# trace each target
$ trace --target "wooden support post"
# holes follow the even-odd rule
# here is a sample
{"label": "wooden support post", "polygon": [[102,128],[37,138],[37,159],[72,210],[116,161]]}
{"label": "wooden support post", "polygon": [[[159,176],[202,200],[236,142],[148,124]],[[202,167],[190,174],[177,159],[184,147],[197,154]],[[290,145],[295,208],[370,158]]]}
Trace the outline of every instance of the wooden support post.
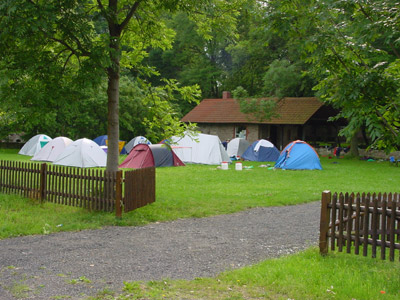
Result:
{"label": "wooden support post", "polygon": [[40,202],[43,202],[45,200],[46,196],[46,189],[47,171],[47,165],[48,164],[44,163],[41,165],[40,174],[39,194],[39,198]]}
{"label": "wooden support post", "polygon": [[319,242],[320,254],[325,256],[328,252],[328,235],[330,218],[328,217],[330,216],[328,204],[331,202],[331,192],[329,191],[324,191],[322,194],[321,208],[320,223],[320,235]]}
{"label": "wooden support post", "polygon": [[116,176],[116,195],[115,193],[116,199],[116,204],[115,202],[116,210],[116,217],[118,218],[122,218],[122,171],[117,171]]}

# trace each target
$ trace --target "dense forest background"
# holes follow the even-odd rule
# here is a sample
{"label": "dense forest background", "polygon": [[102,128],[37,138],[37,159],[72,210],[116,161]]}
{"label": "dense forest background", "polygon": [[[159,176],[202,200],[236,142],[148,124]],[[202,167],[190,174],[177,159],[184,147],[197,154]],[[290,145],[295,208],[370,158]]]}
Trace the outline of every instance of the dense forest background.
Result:
{"label": "dense forest background", "polygon": [[[291,1],[268,1],[242,0],[216,7],[219,1],[204,1],[199,22],[189,11],[164,9],[150,22],[157,23],[157,31],[146,30],[150,23],[142,25],[143,35],[131,40],[136,46],[125,58],[129,63],[121,66],[119,114],[120,139],[128,140],[138,135],[144,135],[155,142],[174,134],[181,126],[178,120],[204,98],[220,98],[223,91],[233,91],[239,88],[244,89],[249,97],[292,97],[315,96],[341,110],[339,117],[347,118],[349,125],[341,132],[349,139],[362,129],[377,148],[397,149],[400,144],[398,133],[399,126],[400,56],[400,26],[399,9],[396,1],[336,1],[332,0],[312,1],[301,0]],[[28,137],[40,132],[53,136],[67,136],[73,139],[84,137],[92,138],[107,133],[107,77],[91,65],[69,59],[54,64],[55,50],[36,46],[42,43],[35,39],[21,24],[11,26],[12,6],[4,4],[0,7],[2,28],[0,51],[0,137],[5,138],[9,133],[24,132]],[[93,17],[93,27],[97,32],[106,31],[105,25]],[[40,23],[25,21],[32,26],[40,27]],[[84,26],[72,18],[75,27]]]}

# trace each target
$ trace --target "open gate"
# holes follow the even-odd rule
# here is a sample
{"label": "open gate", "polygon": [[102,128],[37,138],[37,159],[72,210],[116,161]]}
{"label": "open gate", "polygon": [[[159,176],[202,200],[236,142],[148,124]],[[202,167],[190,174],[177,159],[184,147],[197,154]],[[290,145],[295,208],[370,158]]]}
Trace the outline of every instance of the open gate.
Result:
{"label": "open gate", "polygon": [[124,185],[124,189],[123,202],[124,212],[128,212],[154,202],[155,202],[155,194],[156,196],[155,183],[156,180],[155,175],[155,167],[138,169],[134,170],[125,172]]}

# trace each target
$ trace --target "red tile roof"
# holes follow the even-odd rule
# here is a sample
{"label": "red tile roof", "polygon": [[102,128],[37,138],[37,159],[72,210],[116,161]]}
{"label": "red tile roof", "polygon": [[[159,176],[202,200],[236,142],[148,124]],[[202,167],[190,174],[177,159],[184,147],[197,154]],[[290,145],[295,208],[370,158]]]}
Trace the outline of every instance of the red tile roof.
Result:
{"label": "red tile roof", "polygon": [[293,98],[287,97],[278,101],[277,112],[279,116],[266,121],[260,122],[255,120],[250,116],[245,114],[240,111],[239,104],[236,100],[231,98],[227,99],[204,99],[195,108],[182,118],[182,122],[203,123],[243,123],[266,124],[305,124],[314,113],[324,105],[315,97],[305,97]]}

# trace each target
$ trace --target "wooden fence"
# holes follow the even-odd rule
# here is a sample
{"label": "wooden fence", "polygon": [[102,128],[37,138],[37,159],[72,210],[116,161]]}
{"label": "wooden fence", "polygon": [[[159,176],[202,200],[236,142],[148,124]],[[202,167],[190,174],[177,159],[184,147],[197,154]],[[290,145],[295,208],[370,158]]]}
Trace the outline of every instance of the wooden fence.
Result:
{"label": "wooden fence", "polygon": [[108,172],[104,170],[96,169],[85,169],[27,162],[5,161],[0,161],[0,192],[21,194],[26,197],[70,206],[81,207],[91,210],[99,210],[109,212],[116,211],[117,216],[120,218],[123,206],[125,213],[155,201],[155,168],[140,169],[131,171]]}
{"label": "wooden fence", "polygon": [[329,245],[332,252],[337,247],[339,252],[342,252],[345,247],[347,253],[351,253],[353,248],[355,254],[360,254],[360,248],[362,251],[362,255],[367,257],[369,248],[371,251],[371,257],[376,258],[379,254],[381,259],[385,260],[387,251],[392,262],[395,258],[395,251],[400,249],[400,195],[396,193],[363,194],[335,193],[333,195],[328,191],[324,191],[322,195],[320,227],[320,239],[319,241],[320,253],[324,255],[328,253]]}

